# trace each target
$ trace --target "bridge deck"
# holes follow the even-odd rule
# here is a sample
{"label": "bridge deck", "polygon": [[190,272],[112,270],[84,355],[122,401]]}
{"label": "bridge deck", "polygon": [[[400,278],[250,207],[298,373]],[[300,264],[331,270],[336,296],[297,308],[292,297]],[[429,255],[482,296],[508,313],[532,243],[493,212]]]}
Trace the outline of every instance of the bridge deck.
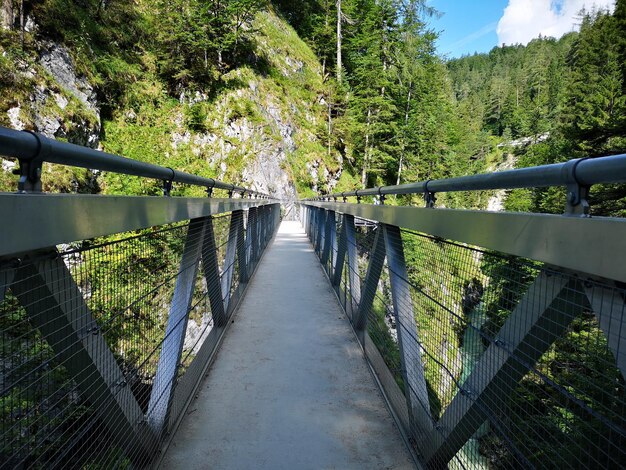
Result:
{"label": "bridge deck", "polygon": [[227,334],[207,379],[201,386],[196,400],[192,403],[163,460],[161,468],[272,469],[331,468],[386,469],[413,468],[412,460],[375,384],[359,347],[299,223],[283,221],[276,238],[267,251]]}

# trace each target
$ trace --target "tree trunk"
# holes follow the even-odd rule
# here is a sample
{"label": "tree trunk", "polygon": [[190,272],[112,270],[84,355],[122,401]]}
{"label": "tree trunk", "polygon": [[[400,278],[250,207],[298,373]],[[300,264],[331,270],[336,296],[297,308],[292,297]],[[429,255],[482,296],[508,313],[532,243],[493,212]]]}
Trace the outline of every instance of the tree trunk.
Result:
{"label": "tree trunk", "polygon": [[[328,31],[329,25],[329,1],[327,0],[325,3],[325,31]],[[322,60],[322,77],[326,78],[326,70],[327,56],[327,52],[325,49],[324,52]]]}
{"label": "tree trunk", "polygon": [[[401,184],[401,174],[402,174],[404,158],[406,145],[406,138],[404,137],[402,142],[402,146],[400,156],[398,169],[397,180],[396,184],[398,185]],[[405,111],[405,133],[408,128],[410,105],[412,93],[412,83],[411,83],[408,90]]]}
{"label": "tree trunk", "polygon": [[25,32],[24,11],[24,1],[22,0],[20,2],[20,39],[22,51],[24,48],[24,36]]}
{"label": "tree trunk", "polygon": [[342,76],[342,7],[341,0],[337,0],[336,4],[337,6],[337,58],[336,71],[337,81],[341,84]]}
{"label": "tree trunk", "polygon": [[331,103],[332,98],[330,94],[329,93],[328,102],[328,139],[327,146],[328,154],[329,158],[331,156],[332,132],[332,101]]}
{"label": "tree trunk", "polygon": [[369,163],[370,141],[371,112],[371,108],[368,108],[367,119],[366,133],[365,138],[365,143],[364,158],[361,177],[362,183],[362,187],[366,189],[367,180],[367,176]]}

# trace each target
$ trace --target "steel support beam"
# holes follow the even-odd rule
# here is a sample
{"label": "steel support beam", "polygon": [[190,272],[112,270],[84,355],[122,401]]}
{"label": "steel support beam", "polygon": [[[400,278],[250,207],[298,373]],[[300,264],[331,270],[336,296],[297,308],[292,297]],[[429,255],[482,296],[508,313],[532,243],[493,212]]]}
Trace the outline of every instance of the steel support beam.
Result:
{"label": "steel support beam", "polygon": [[255,261],[258,261],[260,259],[263,246],[263,241],[262,237],[263,229],[263,218],[264,212],[262,208],[258,208],[257,211],[256,239],[256,252]]}
{"label": "steel support beam", "polygon": [[315,212],[314,225],[315,223],[315,248],[316,252],[320,257],[322,243],[323,229],[323,224],[322,220],[323,210],[318,208]]}
{"label": "steel support beam", "polygon": [[378,286],[378,284],[383,267],[385,258],[385,243],[383,230],[378,226],[375,236],[374,244],[370,252],[370,257],[366,276],[363,285],[363,289],[358,307],[357,313],[353,321],[354,327],[358,334],[366,329],[368,315],[372,308]]}
{"label": "steel support beam", "polygon": [[267,221],[267,214],[266,207],[260,207],[258,210],[259,223],[258,224],[258,243],[259,241],[258,255],[260,259],[260,254],[263,250],[265,246],[265,233]]}
{"label": "steel support beam", "polygon": [[338,256],[338,248],[337,225],[337,217],[335,212],[331,211],[332,215],[330,221],[330,265],[328,270],[328,274],[331,279],[334,274],[336,267]]}
{"label": "steel support beam", "polygon": [[305,206],[301,205],[301,213],[300,211],[301,217],[301,222],[308,238],[310,238],[310,219],[309,215],[311,209],[307,206]]}
{"label": "steel support beam", "polygon": [[321,261],[323,266],[325,270],[328,270],[328,263],[331,253],[331,246],[333,242],[333,238],[332,236],[333,230],[331,230],[331,225],[336,224],[335,215],[335,211],[326,211],[325,209],[323,220],[324,221],[323,228],[324,232]]}
{"label": "steel support beam", "polygon": [[343,273],[347,249],[346,222],[346,216],[342,215],[342,222],[338,240],[335,232],[336,248],[336,252],[333,261],[333,271],[331,275],[331,284],[337,288],[341,285],[341,280]]}
{"label": "steel support beam", "polygon": [[403,378],[407,386],[405,392],[411,425],[416,442],[422,442],[432,431],[432,421],[427,387],[420,349],[420,341],[414,316],[413,305],[408,278],[400,229],[398,227],[381,224],[384,235],[394,315],[395,319]]}
{"label": "steel support beam", "polygon": [[190,221],[188,229],[176,284],[169,312],[165,335],[160,354],[157,369],[152,388],[147,415],[150,426],[156,435],[160,435],[164,430],[164,426],[167,421],[176,382],[178,367],[182,353],[189,311],[191,306],[206,228],[208,217]]}
{"label": "steel support beam", "polygon": [[237,254],[239,271],[239,282],[243,284],[248,282],[249,278],[248,265],[247,248],[248,242],[245,231],[244,222],[245,215],[244,211],[241,211],[241,218],[237,228],[238,232]]}
{"label": "steel support beam", "polygon": [[207,218],[205,226],[205,231],[202,249],[202,267],[204,276],[206,281],[208,294],[214,326],[221,327],[225,324],[226,318],[223,299],[224,295],[222,291],[221,284],[218,257],[212,218]]}
{"label": "steel support beam", "polygon": [[247,260],[248,260],[247,264],[250,269],[253,263],[256,259],[257,227],[257,208],[254,207],[249,209],[248,214],[247,226],[246,231]]}
{"label": "steel support beam", "polygon": [[444,468],[465,443],[489,417],[490,412],[504,408],[513,389],[535,363],[566,330],[571,322],[582,310],[587,300],[579,281],[564,276],[541,273],[529,288],[498,333],[495,340],[481,356],[470,375],[445,411],[436,426],[437,430],[431,433],[422,450],[427,466],[434,468]]}
{"label": "steel support beam", "polygon": [[318,208],[310,207],[309,210],[308,224],[309,228],[309,238],[311,241],[314,246],[315,244],[315,217],[317,209]]}
{"label": "steel support beam", "polygon": [[224,261],[224,266],[222,272],[221,287],[221,291],[223,298],[224,308],[224,312],[228,312],[228,309],[230,301],[230,292],[234,275],[236,258],[239,241],[240,227],[243,223],[243,211],[234,211],[231,215],[226,253]]}
{"label": "steel support beam", "polygon": [[47,256],[35,259],[26,259],[16,270],[11,290],[25,310],[32,325],[39,330],[62,364],[72,376],[82,393],[82,398],[92,405],[105,424],[116,443],[139,465],[151,459],[157,444],[155,436],[145,422],[144,415],[115,359],[70,272],[56,250]]}
{"label": "steel support beam", "polygon": [[616,360],[616,364],[622,375],[626,380],[626,303],[623,294],[615,290],[599,286],[586,287],[585,290],[593,311],[604,334],[607,340],[608,345]]}
{"label": "steel support beam", "polygon": [[306,219],[307,233],[309,237],[309,240],[313,241],[313,208],[311,207],[307,207],[307,211],[306,212],[307,214]]}
{"label": "steel support beam", "polygon": [[[348,276],[350,288],[351,306],[352,312],[357,312],[361,301],[361,285],[358,262],[358,256],[355,225],[353,216],[349,214],[343,214],[343,227],[345,228],[347,252],[347,262]],[[352,320],[354,323],[354,318]]]}
{"label": "steel support beam", "polygon": [[262,251],[263,251],[266,245],[267,240],[266,235],[267,235],[268,219],[268,207],[264,207],[260,209],[261,213],[260,226],[259,225],[260,231],[260,241],[259,258]]}

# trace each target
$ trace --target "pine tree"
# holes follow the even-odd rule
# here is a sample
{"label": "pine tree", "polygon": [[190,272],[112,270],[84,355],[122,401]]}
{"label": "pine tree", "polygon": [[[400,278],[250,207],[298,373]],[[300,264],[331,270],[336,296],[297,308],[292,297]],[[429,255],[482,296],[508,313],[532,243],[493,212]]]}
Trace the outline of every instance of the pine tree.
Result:
{"label": "pine tree", "polygon": [[390,52],[395,39],[392,28],[395,24],[397,11],[390,2],[376,2],[372,0],[355,1],[355,10],[359,15],[356,20],[357,28],[348,41],[347,63],[350,73],[349,79],[351,87],[347,113],[349,130],[353,138],[352,150],[356,166],[360,169],[362,185],[374,184],[377,178],[384,178],[386,165],[394,158],[392,153],[396,125],[397,109],[392,95],[389,90],[392,83],[390,69]]}
{"label": "pine tree", "polygon": [[580,149],[590,155],[601,155],[611,151],[614,145],[611,141],[616,136],[622,143],[626,132],[624,128],[624,115],[626,111],[626,96],[623,92],[624,88],[623,77],[623,62],[620,62],[620,41],[617,28],[617,18],[605,13],[587,14],[583,20],[580,33],[569,54],[568,63],[572,71],[564,115],[566,136],[575,142]]}

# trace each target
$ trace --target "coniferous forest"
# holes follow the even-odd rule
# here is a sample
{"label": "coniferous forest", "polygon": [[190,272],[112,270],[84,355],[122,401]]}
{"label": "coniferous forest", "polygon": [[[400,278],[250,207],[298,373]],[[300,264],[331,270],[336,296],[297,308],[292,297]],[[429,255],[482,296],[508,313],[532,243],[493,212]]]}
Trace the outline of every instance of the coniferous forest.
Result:
{"label": "coniferous forest", "polygon": [[[392,184],[493,170],[503,152],[514,154],[518,167],[553,163],[579,157],[617,154],[626,151],[626,3],[618,0],[614,14],[603,11],[580,11],[580,32],[572,32],[559,39],[539,37],[526,46],[510,45],[495,48],[488,53],[447,60],[435,56],[436,33],[428,28],[428,16],[438,14],[421,1],[344,1],[306,2],[305,8],[286,1],[277,3],[281,11],[316,52],[322,63],[328,87],[329,115],[333,117],[329,146],[345,155],[360,186]],[[552,191],[544,192],[516,191],[507,198],[506,209],[557,212],[562,210],[562,199]],[[604,187],[594,194],[596,214],[625,215],[624,192]],[[460,205],[475,204],[479,201],[463,200]]]}

